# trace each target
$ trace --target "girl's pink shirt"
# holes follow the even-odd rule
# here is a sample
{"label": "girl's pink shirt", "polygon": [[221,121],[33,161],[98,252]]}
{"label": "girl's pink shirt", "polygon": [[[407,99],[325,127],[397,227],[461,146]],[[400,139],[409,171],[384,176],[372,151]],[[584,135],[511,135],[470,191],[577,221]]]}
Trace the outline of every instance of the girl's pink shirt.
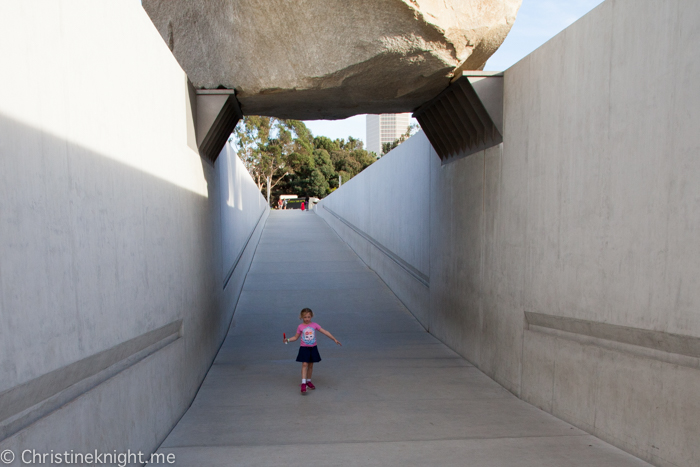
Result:
{"label": "girl's pink shirt", "polygon": [[312,323],[306,324],[303,323],[299,325],[297,329],[297,333],[300,334],[300,346],[305,347],[312,347],[317,345],[316,331],[322,328],[316,323],[310,322]]}

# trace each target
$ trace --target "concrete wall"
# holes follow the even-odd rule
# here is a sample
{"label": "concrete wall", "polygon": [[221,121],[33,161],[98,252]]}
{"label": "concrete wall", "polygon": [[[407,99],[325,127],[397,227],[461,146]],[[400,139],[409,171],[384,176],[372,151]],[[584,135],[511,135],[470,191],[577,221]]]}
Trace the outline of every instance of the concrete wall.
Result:
{"label": "concrete wall", "polygon": [[374,163],[370,170],[366,170],[342,186],[342,190],[337,192],[321,201],[316,210],[350,245],[363,260],[382,277],[425,327],[429,327],[429,276],[430,268],[429,245],[429,222],[430,180],[427,176],[432,161],[429,156],[432,149],[427,139],[411,138],[396,149]]}
{"label": "concrete wall", "polygon": [[220,185],[221,233],[221,286],[227,288],[232,279],[238,281],[233,289],[240,290],[243,284],[241,280],[245,277],[232,276],[240,264],[250,264],[253,258],[248,258],[241,263],[247,248],[251,244],[251,240],[255,230],[255,226],[262,222],[264,215],[268,214],[267,203],[242,161],[237,156],[235,150],[230,144],[226,144],[216,161],[216,168]]}
{"label": "concrete wall", "polygon": [[[498,226],[519,212],[523,222],[498,244],[509,245],[512,258],[520,257],[522,289],[521,308],[528,311],[609,325],[613,342],[620,343],[627,328],[655,331],[649,335],[654,346],[640,336],[626,341],[636,346],[603,349],[602,342],[581,340],[579,332],[564,338],[531,330],[524,332],[521,392],[524,398],[658,465],[698,465],[700,455],[700,403],[700,373],[697,359],[688,361],[683,355],[699,357],[700,305],[700,169],[700,91],[694,78],[700,70],[697,52],[700,9],[696,1],[640,2],[608,1],[506,73],[506,132],[502,169],[503,177],[525,174],[526,183],[511,183],[511,195],[499,194],[499,198],[511,200],[495,221]],[[688,345],[684,350],[669,344],[678,337]],[[644,349],[662,349],[653,355],[640,352]]]}
{"label": "concrete wall", "polygon": [[[430,185],[430,215],[417,221],[429,224],[429,330],[518,396],[656,465],[700,465],[700,409],[700,241],[700,91],[695,78],[700,72],[698,55],[700,8],[696,2],[641,2],[630,0],[608,0],[505,73],[504,144],[441,167],[434,153],[415,163],[432,168],[412,182],[419,186]],[[385,197],[349,203],[340,199],[353,196],[343,187],[321,203],[335,206],[339,217],[354,218],[351,209],[372,203],[376,218],[393,211],[400,194],[386,191]],[[401,289],[395,290],[411,310],[424,308]],[[352,181],[359,185],[376,169],[372,166]],[[378,269],[389,286],[397,279]],[[393,159],[401,172],[408,159]],[[380,240],[389,234],[373,233]]]}
{"label": "concrete wall", "polygon": [[58,451],[154,451],[189,406],[226,333],[243,280],[268,210],[259,192],[230,149],[225,148],[215,167],[201,159],[196,150],[186,77],[138,2],[95,2],[87,1],[7,2],[0,6],[0,53],[4,78],[0,87],[0,419],[0,449]]}

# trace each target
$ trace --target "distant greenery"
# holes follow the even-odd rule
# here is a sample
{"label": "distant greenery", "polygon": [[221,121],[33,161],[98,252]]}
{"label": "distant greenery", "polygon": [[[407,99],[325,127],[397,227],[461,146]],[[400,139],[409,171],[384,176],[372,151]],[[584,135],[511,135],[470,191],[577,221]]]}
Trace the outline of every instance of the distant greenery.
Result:
{"label": "distant greenery", "polygon": [[314,137],[302,121],[294,120],[283,120],[272,117],[246,116],[238,124],[230,141],[234,142],[237,148],[238,155],[244,163],[269,203],[276,200],[281,194],[295,194],[301,197],[314,197],[323,198],[338,187],[340,176],[343,184],[377,160],[375,155],[366,151],[361,140],[352,138],[332,140],[326,137]]}
{"label": "distant greenery", "polygon": [[407,129],[406,133],[402,134],[399,138],[390,143],[382,143],[382,152],[380,156],[383,156],[395,148],[409,138],[416,132],[418,128],[418,124],[411,124]]}

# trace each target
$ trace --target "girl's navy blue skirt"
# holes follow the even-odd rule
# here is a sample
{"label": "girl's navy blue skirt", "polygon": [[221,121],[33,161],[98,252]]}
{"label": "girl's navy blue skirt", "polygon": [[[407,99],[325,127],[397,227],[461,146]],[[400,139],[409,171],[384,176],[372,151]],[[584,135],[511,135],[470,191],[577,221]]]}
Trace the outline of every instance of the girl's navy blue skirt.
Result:
{"label": "girl's navy blue skirt", "polygon": [[310,362],[314,363],[322,361],[317,348],[317,346],[309,347],[304,347],[300,346],[298,355],[296,359],[297,362]]}

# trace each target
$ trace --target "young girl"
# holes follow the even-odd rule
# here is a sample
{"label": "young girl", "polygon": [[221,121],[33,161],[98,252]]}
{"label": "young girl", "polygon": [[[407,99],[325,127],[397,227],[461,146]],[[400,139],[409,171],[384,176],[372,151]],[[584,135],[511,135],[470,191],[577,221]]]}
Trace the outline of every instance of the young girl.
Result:
{"label": "young girl", "polygon": [[327,331],[323,329],[316,323],[311,322],[313,315],[313,311],[308,308],[303,308],[300,313],[300,319],[304,322],[299,325],[295,336],[284,340],[285,343],[296,341],[300,336],[302,340],[296,362],[302,362],[302,371],[301,394],[305,396],[308,388],[314,391],[315,387],[311,381],[312,372],[314,363],[322,360],[316,346],[316,330],[332,339],[337,345],[343,345]]}

